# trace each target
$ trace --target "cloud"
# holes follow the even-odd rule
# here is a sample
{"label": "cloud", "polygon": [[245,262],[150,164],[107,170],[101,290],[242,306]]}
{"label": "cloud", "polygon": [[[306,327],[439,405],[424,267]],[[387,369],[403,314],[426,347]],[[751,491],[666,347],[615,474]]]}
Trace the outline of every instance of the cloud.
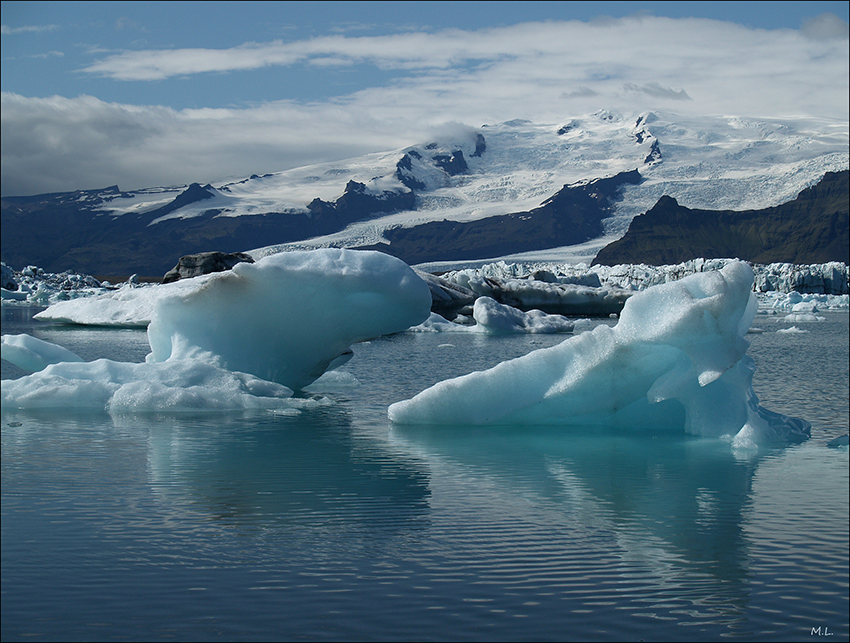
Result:
{"label": "cloud", "polygon": [[831,13],[825,13],[808,20],[802,25],[801,31],[805,37],[814,40],[847,40],[850,36],[850,25],[839,17]]}
{"label": "cloud", "polygon": [[634,83],[626,83],[623,88],[628,92],[643,94],[654,97],[673,100],[692,100],[690,96],[686,93],[684,89],[677,91],[670,88],[665,88],[656,82],[652,82],[639,86]]}
{"label": "cloud", "polygon": [[60,26],[51,24],[49,25],[40,25],[30,26],[12,27],[5,25],[0,26],[0,35],[13,35],[25,33],[40,33],[58,30]]}
{"label": "cloud", "polygon": [[104,102],[91,96],[39,98],[2,94],[2,169],[4,194],[25,194],[118,185],[126,189],[246,176],[422,143],[441,123],[454,122],[476,126],[519,118],[552,124],[605,108],[631,114],[674,106],[679,113],[730,114],[760,118],[805,115],[846,123],[848,110],[848,39],[813,38],[795,30],[760,30],[712,20],[641,17],[604,21],[530,23],[477,31],[448,30],[361,37],[334,35],[289,42],[246,43],[238,47],[131,51],[108,55],[86,68],[87,73],[128,82],[186,77],[180,91],[190,91],[193,75],[227,71],[214,79],[223,95],[229,95],[231,77],[244,70],[278,66],[300,66],[332,88],[333,77],[322,75],[341,67],[351,71],[346,79],[361,78],[363,64],[388,71],[378,84],[320,102],[275,101],[217,109],[185,110]]}
{"label": "cloud", "polygon": [[[4,92],[0,96],[3,195],[19,195],[98,188],[116,184],[125,189],[214,181],[354,156],[405,145],[405,135],[389,135],[383,124],[363,113],[334,105],[300,106],[282,102],[242,110],[224,109],[179,110],[158,106],[132,106],[105,102],[91,96],[32,98]],[[413,141],[425,135],[426,128],[402,128],[398,129],[413,135]]]}
{"label": "cloud", "polygon": [[30,56],[32,58],[38,58],[45,59],[53,57],[64,57],[64,53],[60,51],[50,51],[45,53],[37,54]]}
{"label": "cloud", "polygon": [[149,50],[123,53],[110,56],[101,61],[88,66],[83,71],[118,80],[133,81],[143,81],[158,80],[171,77],[209,72],[219,72],[254,69],[270,65],[289,65],[303,59],[304,55],[293,48],[284,46],[279,41],[265,45],[249,44],[229,49],[216,49],[200,48],[169,50]]}

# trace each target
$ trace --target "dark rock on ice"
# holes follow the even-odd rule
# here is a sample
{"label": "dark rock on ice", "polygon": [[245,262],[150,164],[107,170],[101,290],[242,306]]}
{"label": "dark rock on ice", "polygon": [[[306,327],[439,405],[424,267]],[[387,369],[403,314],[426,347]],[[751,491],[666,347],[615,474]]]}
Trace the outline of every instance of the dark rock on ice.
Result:
{"label": "dark rock on ice", "polygon": [[431,310],[440,314],[444,317],[450,318],[459,310],[474,303],[478,295],[471,290],[456,283],[447,280],[433,274],[418,270],[414,268],[415,273],[426,282],[431,292],[432,298]]}
{"label": "dark rock on ice", "polygon": [[467,173],[469,169],[463,154],[462,150],[454,150],[451,155],[443,154],[435,155],[433,158],[435,165],[445,171],[449,176],[453,176]]}
{"label": "dark rock on ice", "polygon": [[11,291],[15,291],[18,289],[18,285],[14,278],[14,271],[4,263],[0,263],[0,279],[2,288]]}
{"label": "dark rock on ice", "polygon": [[162,283],[168,283],[205,274],[233,269],[234,265],[241,262],[254,263],[253,257],[244,253],[205,252],[181,257],[176,266],[163,277]]}
{"label": "dark rock on ice", "polygon": [[650,150],[643,162],[648,165],[660,162],[662,159],[661,151],[657,140],[653,140],[651,144]]}

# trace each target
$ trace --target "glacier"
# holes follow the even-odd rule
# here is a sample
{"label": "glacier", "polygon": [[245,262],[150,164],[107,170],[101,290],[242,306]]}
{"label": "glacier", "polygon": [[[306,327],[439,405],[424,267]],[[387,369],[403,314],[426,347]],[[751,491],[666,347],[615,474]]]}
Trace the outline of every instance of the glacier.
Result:
{"label": "glacier", "polygon": [[1,357],[24,369],[37,371],[18,379],[1,381],[3,408],[34,409],[72,408],[116,412],[156,411],[285,410],[319,402],[292,398],[294,389],[301,389],[351,358],[351,344],[406,329],[428,318],[432,298],[427,284],[401,260],[376,252],[327,249],[314,251],[281,253],[250,264],[238,264],[233,270],[175,282],[162,287],[166,294],[154,298],[148,335],[151,351],[144,363],[127,363],[104,359],[86,362],[64,348],[27,336],[3,336]]}
{"label": "glacier", "polygon": [[550,348],[538,350],[495,367],[437,383],[412,398],[392,404],[388,410],[389,419],[397,425],[515,425],[614,426],[638,430],[680,430],[698,436],[728,439],[738,449],[752,449],[765,444],[803,441],[810,435],[810,424],[804,420],[777,414],[761,407],[751,385],[755,364],[746,353],[749,344],[744,338],[759,308],[753,291],[754,273],[745,262],[730,262],[718,270],[694,274],[675,282],[655,286],[628,298],[616,326],[601,325]]}

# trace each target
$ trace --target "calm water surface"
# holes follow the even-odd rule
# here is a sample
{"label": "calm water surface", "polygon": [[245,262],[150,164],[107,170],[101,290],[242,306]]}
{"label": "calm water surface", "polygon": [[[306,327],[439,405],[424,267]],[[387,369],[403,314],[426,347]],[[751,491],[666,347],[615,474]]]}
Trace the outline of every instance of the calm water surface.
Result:
{"label": "calm water surface", "polygon": [[[813,425],[811,441],[748,458],[736,457],[725,443],[666,434],[640,435],[594,429],[433,427],[401,429],[387,425],[386,407],[440,380],[562,341],[564,336],[485,337],[460,334],[402,334],[358,345],[347,369],[356,379],[314,390],[328,402],[300,413],[131,415],[8,412],[2,414],[2,640],[699,640],[848,640],[848,449],[826,447],[828,440],[848,432],[848,315],[830,312],[824,322],[804,325],[809,334],[781,335],[773,318],[757,317],[750,353],[758,363],[754,387],[766,408],[807,418]],[[32,324],[29,311],[5,308],[2,333],[30,332],[85,356],[141,362],[149,351],[144,332]],[[22,375],[4,361],[3,378]]]}

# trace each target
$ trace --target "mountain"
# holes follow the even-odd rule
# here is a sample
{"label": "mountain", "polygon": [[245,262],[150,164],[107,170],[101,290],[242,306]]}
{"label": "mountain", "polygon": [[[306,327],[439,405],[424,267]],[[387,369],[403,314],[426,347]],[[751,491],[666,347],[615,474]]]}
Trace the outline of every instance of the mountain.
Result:
{"label": "mountain", "polygon": [[807,119],[757,120],[734,117],[685,117],[662,113],[620,114],[604,111],[547,124],[518,120],[475,127],[449,125],[427,142],[392,151],[238,179],[127,191],[117,187],[24,197],[3,197],[0,203],[2,260],[16,268],[34,264],[54,273],[67,270],[106,276],[161,276],[184,255],[207,251],[250,252],[255,258],[281,250],[332,246],[382,249],[411,262],[459,262],[500,258],[523,253],[519,258],[589,261],[605,246],[625,234],[633,218],[650,210],[663,195],[690,209],[759,210],[779,206],[818,182],[827,173],[848,169],[847,124]]}
{"label": "mountain", "polygon": [[779,262],[810,264],[834,261],[850,263],[850,171],[828,172],[819,183],[802,191],[794,200],[775,207],[747,211],[690,209],[681,205],[672,197],[664,196],[647,212],[634,218],[626,234],[600,251],[592,263],[604,265],[643,263],[654,265],[673,265],[697,258],[737,258],[760,264]]}
{"label": "mountain", "polygon": [[388,241],[364,247],[394,255],[411,264],[446,261],[462,257],[467,261],[563,246],[577,245],[602,236],[604,231],[603,220],[611,216],[615,202],[620,200],[623,186],[641,183],[642,177],[636,169],[607,178],[595,179],[581,184],[565,186],[540,206],[529,211],[496,216],[465,222],[442,220],[414,226],[389,229],[383,235]]}

